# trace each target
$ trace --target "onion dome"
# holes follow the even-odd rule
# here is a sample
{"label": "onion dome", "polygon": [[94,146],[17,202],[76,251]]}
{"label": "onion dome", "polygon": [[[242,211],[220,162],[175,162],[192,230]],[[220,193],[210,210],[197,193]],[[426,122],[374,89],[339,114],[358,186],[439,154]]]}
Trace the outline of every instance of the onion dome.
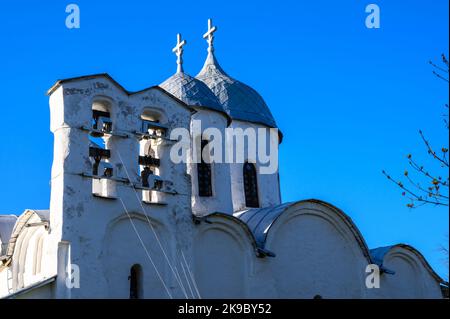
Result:
{"label": "onion dome", "polygon": [[209,108],[224,113],[224,110],[217,98],[207,86],[206,84],[183,72],[178,72],[159,85],[163,89],[188,105]]}
{"label": "onion dome", "polygon": [[265,125],[276,128],[276,123],[267,105],[263,99],[253,88],[227,75],[220,66],[211,49],[202,69],[196,78],[207,85],[217,98],[225,111],[232,119],[251,122]]}
{"label": "onion dome", "polygon": [[186,41],[181,39],[181,34],[177,34],[177,45],[171,50],[177,55],[177,72],[161,84],[158,86],[163,89],[188,105],[209,108],[224,113],[224,110],[216,97],[204,83],[183,72],[183,61],[182,57],[183,53],[183,46],[186,45]]}
{"label": "onion dome", "polygon": [[202,36],[208,42],[208,56],[202,69],[196,78],[205,83],[218,99],[226,113],[233,119],[261,124],[271,127],[276,127],[275,121],[268,107],[263,99],[254,89],[243,83],[232,78],[223,71],[214,55],[214,34],[218,29],[212,25],[212,20],[208,19],[208,31]]}

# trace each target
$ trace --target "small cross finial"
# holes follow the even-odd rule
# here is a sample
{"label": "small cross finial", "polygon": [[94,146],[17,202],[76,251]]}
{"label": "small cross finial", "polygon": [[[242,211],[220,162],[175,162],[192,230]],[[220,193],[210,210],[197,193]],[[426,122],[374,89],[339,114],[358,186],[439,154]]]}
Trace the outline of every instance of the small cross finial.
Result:
{"label": "small cross finial", "polygon": [[182,57],[183,53],[183,46],[187,44],[188,43],[184,40],[181,40],[181,34],[177,34],[177,45],[171,50],[176,54],[177,58],[177,72],[183,72],[183,66],[182,68],[183,61]]}
{"label": "small cross finial", "polygon": [[212,19],[208,19],[208,30],[203,36],[203,38],[207,40],[208,46],[208,50],[209,52],[213,52],[214,51],[213,42],[214,38],[214,34],[217,30],[217,27],[213,26],[212,23]]}

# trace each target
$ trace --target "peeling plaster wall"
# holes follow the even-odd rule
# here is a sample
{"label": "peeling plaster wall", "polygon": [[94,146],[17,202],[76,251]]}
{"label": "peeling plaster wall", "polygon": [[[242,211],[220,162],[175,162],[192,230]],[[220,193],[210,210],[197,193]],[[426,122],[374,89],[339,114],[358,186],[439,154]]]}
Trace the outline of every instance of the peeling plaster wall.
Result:
{"label": "peeling plaster wall", "polygon": [[[121,258],[130,254],[140,255],[138,259],[148,270],[150,265],[147,256],[141,255],[144,251],[132,228],[116,227],[110,228],[113,221],[120,219],[129,223],[128,214],[147,214],[165,229],[164,235],[172,234],[171,240],[166,240],[169,246],[165,248],[170,259],[174,258],[177,246],[187,245],[179,237],[188,238],[191,225],[191,186],[186,174],[186,164],[174,165],[167,156],[161,158],[161,167],[164,172],[162,179],[172,181],[178,194],[162,194],[159,199],[167,205],[146,204],[142,202],[142,191],[134,189],[125,183],[115,182],[116,194],[124,203],[126,211],[119,199],[100,198],[92,196],[92,179],[80,176],[81,173],[91,173],[92,169],[89,157],[89,145],[88,132],[78,129],[83,126],[91,127],[92,107],[93,101],[105,101],[109,103],[113,130],[130,134],[128,138],[113,136],[107,140],[106,145],[111,151],[109,162],[114,168],[114,177],[129,178],[134,184],[139,184],[138,171],[139,139],[131,133],[141,130],[141,115],[144,109],[153,108],[163,113],[168,122],[169,128],[183,127],[189,129],[191,110],[178,103],[158,90],[152,89],[129,96],[106,79],[90,79],[63,84],[54,94],[63,96],[51,99],[52,127],[55,137],[55,156],[53,170],[52,199],[61,198],[52,203],[51,224],[55,229],[53,234],[55,241],[67,241],[70,245],[71,262],[80,267],[82,289],[72,289],[71,298],[109,297],[124,297],[123,293],[128,294],[129,290],[119,293],[110,290],[127,281],[133,262],[132,258]],[[150,251],[156,251],[159,257],[162,249],[154,245],[155,239],[148,236],[151,230],[148,224],[144,232],[144,225],[140,219],[137,223],[145,239],[144,243]],[[180,293],[173,283],[168,283],[175,296]],[[114,274],[114,283],[108,274]],[[110,242],[105,242],[105,238],[110,238]]]}

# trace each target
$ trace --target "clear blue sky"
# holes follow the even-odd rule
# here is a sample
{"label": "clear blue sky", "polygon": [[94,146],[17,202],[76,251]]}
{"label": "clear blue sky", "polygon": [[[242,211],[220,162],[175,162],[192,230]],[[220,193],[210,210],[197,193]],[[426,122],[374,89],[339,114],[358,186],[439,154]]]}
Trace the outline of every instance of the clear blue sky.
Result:
{"label": "clear blue sky", "polygon": [[[96,73],[107,72],[129,90],[137,90],[160,83],[176,71],[175,58],[171,52],[179,31],[189,41],[185,49],[185,70],[194,76],[200,69],[206,55],[206,45],[203,39],[207,18],[212,17],[219,30],[216,34],[216,54],[223,68],[232,76],[254,87],[264,96],[285,136],[280,155],[282,194],[284,201],[313,198],[325,200],[344,210],[354,220],[371,248],[402,242],[413,245],[423,253],[439,274],[446,278],[448,271],[438,247],[448,244],[448,209],[427,207],[409,211],[398,190],[381,175],[382,168],[401,176],[407,165],[405,155],[409,153],[426,158],[417,130],[421,127],[437,145],[449,144],[442,123],[443,104],[448,102],[448,87],[432,75],[428,60],[438,60],[441,53],[448,53],[448,0],[386,1],[149,1],[75,1],[81,8],[81,30],[70,30],[65,27],[65,8],[69,1],[6,1],[0,5],[0,75],[1,112],[0,123],[0,163],[2,173],[0,187],[0,214],[17,214],[28,208],[48,208],[50,189],[49,185],[53,143],[49,127],[49,106],[45,92],[57,79]],[[365,26],[365,5],[375,3],[381,7],[381,28],[369,30]]]}

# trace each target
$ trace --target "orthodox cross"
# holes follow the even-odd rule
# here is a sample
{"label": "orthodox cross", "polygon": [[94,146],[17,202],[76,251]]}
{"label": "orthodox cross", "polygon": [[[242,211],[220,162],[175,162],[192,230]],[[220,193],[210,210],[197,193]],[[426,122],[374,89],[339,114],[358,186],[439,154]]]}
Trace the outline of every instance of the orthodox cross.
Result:
{"label": "orthodox cross", "polygon": [[181,34],[177,34],[177,45],[171,50],[176,54],[177,58],[177,72],[183,72],[183,66],[182,68],[183,61],[182,57],[183,53],[183,46],[186,45],[187,42],[185,40],[181,40]]}
{"label": "orthodox cross", "polygon": [[214,50],[213,46],[214,34],[217,30],[217,27],[213,26],[212,23],[212,19],[208,19],[208,30],[203,36],[203,38],[207,40],[208,46],[208,50],[209,52],[213,52]]}

